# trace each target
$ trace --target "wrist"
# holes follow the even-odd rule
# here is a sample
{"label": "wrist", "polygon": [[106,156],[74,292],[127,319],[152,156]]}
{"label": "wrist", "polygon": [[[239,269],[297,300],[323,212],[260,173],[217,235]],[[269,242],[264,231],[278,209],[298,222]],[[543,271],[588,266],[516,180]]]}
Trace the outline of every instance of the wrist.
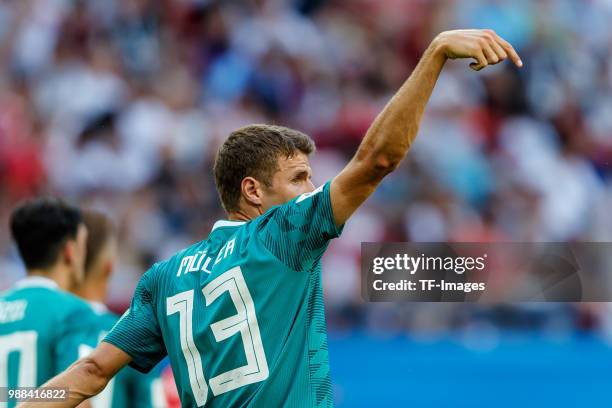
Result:
{"label": "wrist", "polygon": [[434,57],[443,59],[445,62],[448,57],[447,53],[448,45],[445,38],[444,33],[439,33],[430,44],[429,48]]}

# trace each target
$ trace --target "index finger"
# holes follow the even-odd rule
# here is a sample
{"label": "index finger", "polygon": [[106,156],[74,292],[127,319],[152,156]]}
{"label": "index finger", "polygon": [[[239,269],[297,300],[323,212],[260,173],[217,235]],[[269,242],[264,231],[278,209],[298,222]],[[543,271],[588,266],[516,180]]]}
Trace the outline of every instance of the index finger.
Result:
{"label": "index finger", "polygon": [[517,67],[523,67],[523,63],[521,59],[516,51],[513,47],[512,45],[502,38],[497,35],[496,34],[496,39],[498,43],[499,44],[505,49],[508,54],[510,58]]}

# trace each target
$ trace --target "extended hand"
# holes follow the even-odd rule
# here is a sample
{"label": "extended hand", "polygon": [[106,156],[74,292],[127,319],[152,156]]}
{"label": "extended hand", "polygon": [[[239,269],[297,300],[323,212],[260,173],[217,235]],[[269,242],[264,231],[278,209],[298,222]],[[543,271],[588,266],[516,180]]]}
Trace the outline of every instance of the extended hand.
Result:
{"label": "extended hand", "polygon": [[523,64],[518,54],[510,44],[499,36],[492,30],[488,29],[480,30],[470,29],[472,30],[461,30],[447,31],[439,34],[434,41],[439,45],[440,49],[448,59],[468,58],[472,58],[477,61],[470,64],[471,68],[478,71],[489,65],[493,65],[510,58],[517,67],[522,67]]}

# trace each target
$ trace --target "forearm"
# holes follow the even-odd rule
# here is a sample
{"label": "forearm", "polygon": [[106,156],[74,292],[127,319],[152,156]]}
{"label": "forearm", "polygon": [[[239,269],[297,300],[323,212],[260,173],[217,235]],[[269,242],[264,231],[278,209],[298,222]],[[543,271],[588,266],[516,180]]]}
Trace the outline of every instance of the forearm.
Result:
{"label": "forearm", "polygon": [[[447,59],[440,42],[435,39],[427,49],[411,75],[389,102],[370,127],[363,139],[355,156],[354,161],[363,161],[385,173],[394,169],[405,156],[417,134],[420,122],[435,85]],[[376,176],[376,171],[372,176]]]}
{"label": "forearm", "polygon": [[373,192],[384,177],[396,168],[407,153],[417,134],[423,113],[447,58],[440,43],[434,39],[409,78],[395,94],[369,128],[352,160],[331,183],[331,198],[334,217],[338,226],[342,225],[353,213]]}
{"label": "forearm", "polygon": [[[103,390],[107,383],[107,379],[103,376],[94,361],[88,358],[84,358],[79,360],[73,364],[64,372],[50,380],[41,387],[46,388],[60,388],[68,390],[68,398],[63,401],[45,403],[45,407],[56,408],[71,408],[77,406],[88,398],[93,396]],[[28,402],[18,405],[18,408],[40,408],[40,402]]]}
{"label": "forearm", "polygon": [[393,97],[375,120],[364,137],[354,158],[331,183],[331,199],[333,212],[337,225],[342,225],[376,188],[383,178],[397,167],[408,151],[417,134],[426,105],[447,59],[470,58],[476,60],[469,66],[474,70],[479,71],[487,66],[496,64],[508,58],[512,59],[516,66],[523,67],[520,58],[512,46],[491,30],[457,30],[440,33],[430,45],[412,74]]}

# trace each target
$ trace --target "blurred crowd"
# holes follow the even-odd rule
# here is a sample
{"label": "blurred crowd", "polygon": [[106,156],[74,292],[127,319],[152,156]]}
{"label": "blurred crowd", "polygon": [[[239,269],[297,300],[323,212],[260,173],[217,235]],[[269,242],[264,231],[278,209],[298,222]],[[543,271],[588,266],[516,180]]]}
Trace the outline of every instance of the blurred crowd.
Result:
{"label": "blurred crowd", "polygon": [[0,3],[0,289],[8,287],[24,273],[8,234],[7,222],[11,207],[20,199],[39,194],[55,194],[111,214],[121,231],[121,256],[112,285],[111,306],[119,310],[127,305],[138,277],[153,263],[206,236],[215,220],[225,217],[216,195],[211,169],[216,149],[233,128],[252,123],[276,123],[300,129],[315,138],[319,150],[311,160],[317,185],[334,176],[348,161],[372,120],[411,72],[425,48],[438,32],[455,28],[492,28],[515,46],[526,65],[521,71],[506,63],[475,73],[465,61],[449,61],[436,89],[410,155],[345,227],[342,238],[333,242],[324,260],[324,282],[329,327],[408,332],[420,334],[456,329],[509,327],[575,330],[612,327],[602,306],[538,305],[492,308],[457,305],[407,304],[363,304],[360,293],[359,257],[361,241],[612,241],[612,3],[608,0],[239,0],[228,2],[208,0],[19,0]]}

